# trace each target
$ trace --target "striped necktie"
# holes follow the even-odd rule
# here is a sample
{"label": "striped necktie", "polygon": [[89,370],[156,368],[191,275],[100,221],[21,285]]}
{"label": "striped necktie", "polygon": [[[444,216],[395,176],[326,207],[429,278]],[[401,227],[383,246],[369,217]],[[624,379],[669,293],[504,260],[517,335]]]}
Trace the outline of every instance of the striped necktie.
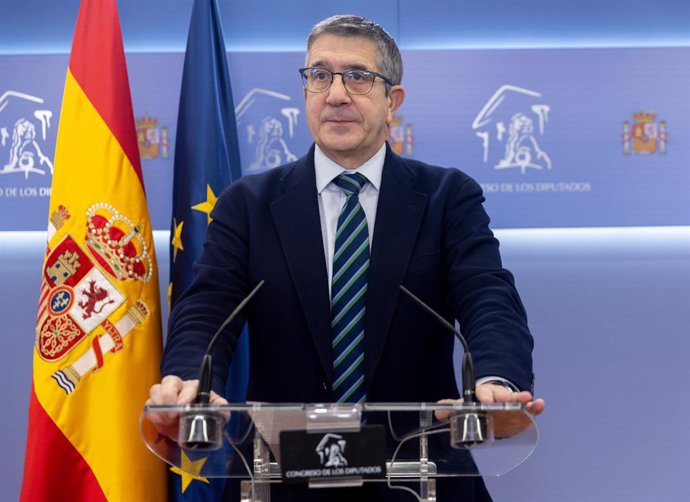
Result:
{"label": "striped necktie", "polygon": [[332,287],[331,291],[332,335],[334,379],[333,389],[336,402],[361,402],[365,401],[364,370],[364,336],[365,304],[368,278],[369,260],[369,237],[366,217],[358,197],[360,190],[368,180],[360,173],[346,173],[334,179],[334,183],[344,191],[347,197],[338,219],[334,250]]}

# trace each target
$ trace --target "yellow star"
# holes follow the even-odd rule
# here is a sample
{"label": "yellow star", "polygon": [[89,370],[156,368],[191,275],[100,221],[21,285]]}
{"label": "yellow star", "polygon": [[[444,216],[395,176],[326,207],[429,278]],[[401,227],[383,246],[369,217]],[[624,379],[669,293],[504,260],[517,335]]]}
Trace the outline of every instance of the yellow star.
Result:
{"label": "yellow star", "polygon": [[209,225],[212,220],[210,213],[213,209],[216,203],[217,199],[210,186],[211,185],[207,185],[207,200],[196,205],[191,207],[192,209],[206,213],[207,213],[207,222]]}
{"label": "yellow star", "polygon": [[174,227],[174,235],[172,239],[171,243],[173,247],[173,262],[175,261],[178,250],[184,250],[181,238],[182,230],[185,221],[181,221],[178,225],[175,219],[173,219]]}
{"label": "yellow star", "polygon": [[198,476],[203,466],[207,459],[207,457],[192,461],[188,458],[185,452],[181,450],[181,467],[170,467],[172,472],[181,476],[181,482],[182,486],[181,491],[184,493],[192,481],[196,480],[209,484],[208,478]]}

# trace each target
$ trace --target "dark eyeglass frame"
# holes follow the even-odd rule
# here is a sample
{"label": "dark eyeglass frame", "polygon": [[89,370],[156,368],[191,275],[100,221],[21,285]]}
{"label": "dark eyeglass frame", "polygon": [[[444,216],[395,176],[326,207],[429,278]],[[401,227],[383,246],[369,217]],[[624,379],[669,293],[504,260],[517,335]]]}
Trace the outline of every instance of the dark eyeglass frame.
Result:
{"label": "dark eyeglass frame", "polygon": [[[298,70],[302,79],[304,87],[308,92],[317,93],[327,92],[331,87],[333,83],[335,75],[340,75],[343,85],[348,93],[358,95],[365,95],[372,91],[376,78],[379,78],[389,85],[394,87],[394,84],[385,75],[369,70],[352,69],[341,72],[334,72],[325,68],[319,67],[305,67]],[[354,92],[347,87],[346,80],[346,75],[351,75],[353,74],[359,74],[370,75],[374,77],[371,81],[371,86],[365,93]],[[308,88],[308,79],[307,72],[311,70],[318,70],[326,72],[332,76],[329,83],[322,91],[315,91]]]}

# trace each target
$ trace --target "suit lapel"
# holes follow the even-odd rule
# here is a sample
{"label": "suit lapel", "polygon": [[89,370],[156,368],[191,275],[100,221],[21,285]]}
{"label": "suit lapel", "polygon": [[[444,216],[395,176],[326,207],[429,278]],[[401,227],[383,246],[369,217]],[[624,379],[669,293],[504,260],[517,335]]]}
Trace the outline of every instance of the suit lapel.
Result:
{"label": "suit lapel", "polygon": [[426,207],[427,195],[414,190],[413,186],[416,176],[404,163],[402,159],[395,155],[388,146],[382,175],[371,254],[369,282],[367,296],[367,314],[365,332],[365,377],[370,383],[383,351],[392,317],[400,294],[399,285],[403,282]]}
{"label": "suit lapel", "polygon": [[271,210],[276,226],[288,268],[306,319],[311,334],[326,375],[332,380],[332,372],[330,330],[330,311],[327,272],[324,254],[314,169],[314,151],[313,146],[309,153],[295,164],[294,168],[286,174],[282,180],[284,195],[271,203]]}
{"label": "suit lapel", "polygon": [[[416,176],[387,146],[377,209],[375,232],[371,251],[370,272],[367,296],[367,317],[365,331],[365,377],[370,382],[382,353],[399,294],[399,285],[403,282],[426,207],[427,195],[412,189]],[[282,179],[284,195],[271,203],[271,210],[289,270],[313,340],[325,372],[332,382],[332,355],[330,335],[330,314],[329,291],[317,197],[312,146],[311,151],[297,163]]]}

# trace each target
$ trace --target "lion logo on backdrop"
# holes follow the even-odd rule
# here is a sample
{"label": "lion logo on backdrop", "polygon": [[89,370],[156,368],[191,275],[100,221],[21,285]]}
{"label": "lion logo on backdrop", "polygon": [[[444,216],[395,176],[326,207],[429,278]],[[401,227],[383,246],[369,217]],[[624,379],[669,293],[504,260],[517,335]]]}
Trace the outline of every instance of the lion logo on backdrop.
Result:
{"label": "lion logo on backdrop", "polygon": [[551,107],[543,102],[539,92],[511,85],[502,85],[483,106],[471,125],[476,135],[481,141],[483,152],[483,162],[491,164],[495,170],[518,169],[523,176],[529,170],[550,170],[552,166],[551,158],[541,144],[544,137]]}
{"label": "lion logo on backdrop", "polygon": [[53,172],[53,165],[50,155],[45,153],[48,132],[51,127],[52,111],[44,108],[44,102],[42,98],[17,91],[10,90],[3,93],[0,97],[0,175],[19,174],[28,179],[30,175],[46,175]]}
{"label": "lion logo on backdrop", "polygon": [[[122,287],[126,281],[147,283],[153,275],[153,263],[139,226],[113,206],[106,203],[95,203],[85,213],[86,227],[83,237],[67,234],[47,253],[42,281],[36,335],[36,345],[39,356],[45,361],[58,362],[73,350],[80,350],[82,341],[95,332],[91,343],[74,363],[60,368],[52,375],[57,384],[68,394],[75,390],[78,384],[89,372],[100,369],[105,363],[105,354],[118,352],[124,348],[124,338],[149,315],[149,308],[140,298],[123,313],[120,308],[127,299]],[[60,206],[50,217],[48,236],[53,236],[72,216],[66,206]]]}
{"label": "lion logo on backdrop", "polygon": [[263,88],[253,88],[237,105],[235,111],[243,159],[250,159],[245,168],[251,171],[270,169],[291,161],[297,160],[297,156],[293,153],[295,149],[295,138],[296,128],[299,122],[300,110],[291,104],[292,98],[285,94]]}

